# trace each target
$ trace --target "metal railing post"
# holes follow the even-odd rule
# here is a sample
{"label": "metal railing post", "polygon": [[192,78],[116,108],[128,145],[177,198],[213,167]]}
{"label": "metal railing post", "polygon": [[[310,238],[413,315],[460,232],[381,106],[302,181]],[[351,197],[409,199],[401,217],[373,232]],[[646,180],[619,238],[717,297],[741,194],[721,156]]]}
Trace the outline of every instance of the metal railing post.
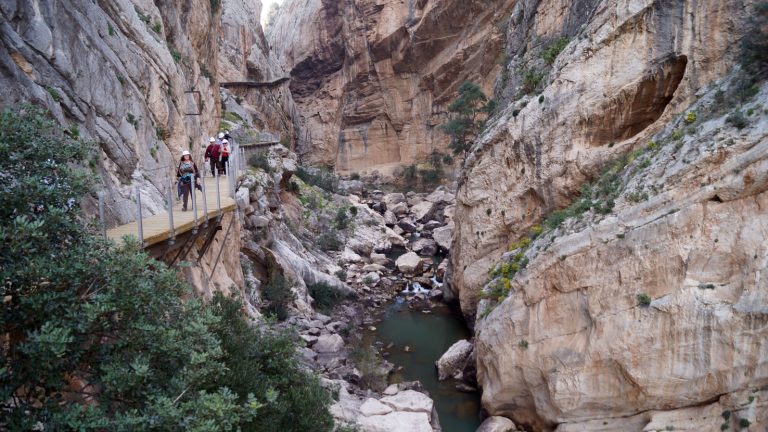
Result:
{"label": "metal railing post", "polygon": [[207,198],[206,194],[205,173],[203,169],[203,172],[201,178],[202,197],[203,209],[203,215],[204,219],[203,223],[203,227],[207,229],[208,223]]}
{"label": "metal railing post", "polygon": [[193,235],[197,234],[198,230],[198,218],[196,200],[196,194],[195,179],[193,175],[193,179],[190,183],[192,203],[193,218],[194,222],[194,227],[192,231]]}
{"label": "metal railing post", "polygon": [[145,247],[144,246],[143,224],[141,206],[141,194],[140,189],[138,185],[136,185],[135,190],[137,202],[137,211],[138,233],[139,243],[141,248]]}
{"label": "metal railing post", "polygon": [[98,193],[98,204],[99,216],[101,224],[101,229],[104,240],[107,240],[107,232],[105,218],[105,210],[104,195],[103,191]]}
{"label": "metal railing post", "polygon": [[220,174],[218,170],[218,168],[215,169],[216,187],[216,193],[217,203],[218,217],[221,218],[221,201],[220,196],[221,198],[220,191]]}
{"label": "metal railing post", "polygon": [[173,213],[173,195],[174,191],[171,183],[169,184],[168,195],[167,212],[168,211],[170,234],[169,241],[169,245],[173,245],[175,241],[175,229]]}

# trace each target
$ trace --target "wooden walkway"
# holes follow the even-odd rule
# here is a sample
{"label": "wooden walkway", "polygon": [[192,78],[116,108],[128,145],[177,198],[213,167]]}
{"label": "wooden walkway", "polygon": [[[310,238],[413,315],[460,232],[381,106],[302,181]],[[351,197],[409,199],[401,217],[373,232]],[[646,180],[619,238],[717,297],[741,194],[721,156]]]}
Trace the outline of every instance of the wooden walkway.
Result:
{"label": "wooden walkway", "polygon": [[[159,214],[143,218],[144,246],[147,247],[168,240],[171,236],[169,219],[167,211]],[[191,196],[189,198],[188,211],[182,212],[182,203],[174,196],[173,216],[175,233],[177,235],[192,230],[194,226],[194,215]],[[216,179],[212,177],[205,177],[205,184],[207,215],[208,220],[218,217]],[[134,222],[107,230],[107,237],[118,244],[122,244],[124,235],[131,235],[138,238],[138,222]],[[229,185],[227,176],[222,176],[219,181],[221,209],[222,214],[235,209],[236,205],[235,200],[229,196]],[[203,208],[202,192],[196,189],[198,224],[202,225],[205,220],[205,212]]]}

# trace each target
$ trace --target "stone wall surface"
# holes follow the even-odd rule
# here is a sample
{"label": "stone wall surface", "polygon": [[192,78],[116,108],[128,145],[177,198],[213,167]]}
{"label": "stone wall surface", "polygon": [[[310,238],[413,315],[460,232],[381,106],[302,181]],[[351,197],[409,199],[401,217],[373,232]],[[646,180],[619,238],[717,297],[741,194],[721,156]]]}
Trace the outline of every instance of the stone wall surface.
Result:
{"label": "stone wall surface", "polygon": [[381,172],[389,175],[398,167],[422,161],[434,150],[446,152],[448,139],[439,126],[447,121],[446,108],[455,97],[458,87],[466,80],[477,82],[489,96],[499,71],[504,39],[499,23],[515,2],[510,0],[473,1],[455,0],[419,1],[363,0],[340,2],[333,0],[288,0],[282,7],[276,23],[270,31],[269,39],[291,79],[291,87],[303,125],[298,141],[298,150],[303,160],[309,164],[333,166],[339,171]]}

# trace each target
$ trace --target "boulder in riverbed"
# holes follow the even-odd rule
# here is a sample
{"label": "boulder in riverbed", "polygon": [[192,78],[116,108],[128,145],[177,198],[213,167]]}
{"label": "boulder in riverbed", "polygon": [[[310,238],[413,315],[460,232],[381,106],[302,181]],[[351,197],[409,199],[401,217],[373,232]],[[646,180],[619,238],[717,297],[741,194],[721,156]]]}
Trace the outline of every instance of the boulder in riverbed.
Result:
{"label": "boulder in riverbed", "polygon": [[434,229],[432,235],[433,238],[437,244],[439,246],[448,252],[450,249],[452,240],[453,232],[453,227],[450,225]]}
{"label": "boulder in riverbed", "polygon": [[475,432],[515,432],[518,430],[515,425],[511,420],[504,417],[497,416],[493,416],[486,419]]}
{"label": "boulder in riverbed", "polygon": [[409,275],[415,275],[423,273],[423,259],[417,254],[413,252],[409,252],[397,258],[396,264],[399,270],[403,273]]}
{"label": "boulder in riverbed", "polygon": [[313,347],[313,351],[320,353],[336,353],[340,351],[344,347],[344,343],[342,338],[337,334],[331,334],[327,335],[321,335],[315,343]]}
{"label": "boulder in riverbed", "polygon": [[473,349],[473,344],[467,340],[462,339],[453,344],[435,363],[437,367],[439,380],[444,380],[454,375],[462,370],[467,358],[468,358]]}

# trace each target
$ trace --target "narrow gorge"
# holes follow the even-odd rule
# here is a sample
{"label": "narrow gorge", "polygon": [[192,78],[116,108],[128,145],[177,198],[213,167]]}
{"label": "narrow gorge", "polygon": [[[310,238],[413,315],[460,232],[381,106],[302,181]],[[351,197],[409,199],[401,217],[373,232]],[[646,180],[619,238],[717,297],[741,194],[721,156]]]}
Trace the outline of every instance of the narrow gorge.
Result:
{"label": "narrow gorge", "polygon": [[73,430],[414,432],[767,431],[768,423],[768,2],[753,0],[0,0],[0,267],[2,310],[0,317],[0,430]]}

